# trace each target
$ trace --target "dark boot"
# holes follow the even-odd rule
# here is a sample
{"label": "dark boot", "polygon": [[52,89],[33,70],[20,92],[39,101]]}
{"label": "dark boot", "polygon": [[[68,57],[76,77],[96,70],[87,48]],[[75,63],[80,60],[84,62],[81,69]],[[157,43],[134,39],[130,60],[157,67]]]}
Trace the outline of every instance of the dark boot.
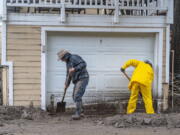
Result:
{"label": "dark boot", "polygon": [[72,115],[72,119],[75,120],[79,120],[80,119],[81,107],[81,102],[76,102],[76,110],[74,115]]}
{"label": "dark boot", "polygon": [[84,108],[81,100],[80,104],[81,102],[81,107],[80,116],[83,117],[84,117]]}

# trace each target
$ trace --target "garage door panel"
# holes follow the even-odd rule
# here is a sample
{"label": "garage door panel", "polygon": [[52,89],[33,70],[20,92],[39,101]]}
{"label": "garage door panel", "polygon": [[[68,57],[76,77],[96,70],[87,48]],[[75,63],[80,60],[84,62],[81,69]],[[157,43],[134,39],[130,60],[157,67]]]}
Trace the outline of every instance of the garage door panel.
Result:
{"label": "garage door panel", "polygon": [[[133,58],[134,59],[143,60],[147,59],[152,60],[153,63],[153,58],[152,54],[148,54],[150,55],[142,53],[140,54],[115,54],[111,53],[113,54],[105,54],[102,56],[101,57],[106,60],[103,64],[104,64],[105,69],[109,69],[114,71],[114,70],[118,71],[117,70],[119,71],[120,67],[128,60]],[[133,68],[130,68],[130,70],[133,70]],[[112,61],[113,59],[113,63]]]}
{"label": "garage door panel", "polygon": [[[66,80],[65,74],[58,74],[56,73],[58,72],[54,73],[51,72],[47,74],[48,78],[48,82],[46,83],[48,83],[47,87],[47,91],[50,92],[63,92],[64,85],[65,83],[65,78]],[[70,88],[71,90],[72,88],[72,84]]]}
{"label": "garage door panel", "polygon": [[128,80],[125,80],[123,75],[122,77],[120,74],[121,73],[115,73],[113,74],[105,74],[104,77],[104,84],[105,84],[104,86],[105,90],[112,91],[118,90],[120,91],[121,89],[121,92],[123,88],[126,88],[127,90]]}
{"label": "garage door panel", "polygon": [[[105,54],[101,57],[104,58],[106,61],[104,63],[106,69],[114,70],[118,71],[116,70],[119,70],[121,65],[120,66],[120,62],[122,58],[120,55],[116,54],[117,55],[113,54]],[[112,61],[113,59],[113,63]]]}
{"label": "garage door panel", "polygon": [[49,82],[46,83],[49,83],[47,89],[53,88],[57,89],[55,88],[63,88],[64,86],[65,79],[65,75],[63,74],[59,74],[50,72],[50,73],[47,74]]}
{"label": "garage door panel", "polygon": [[[73,34],[73,36],[70,35],[72,34],[65,34],[67,33],[61,34],[58,33],[53,35],[48,36],[48,38],[47,39],[49,43],[55,43],[55,45],[53,45],[53,48],[58,48],[60,44],[61,47],[71,48],[72,46],[76,46],[78,48],[86,48],[88,46],[89,48],[93,48],[98,46],[99,42],[99,38],[94,35],[92,35],[90,36],[85,34],[85,36],[83,33],[79,33]],[[92,39],[93,37],[93,39],[91,42],[87,42]],[[70,41],[69,39],[70,37]],[[79,38],[80,37],[82,38]]]}
{"label": "garage door panel", "polygon": [[88,89],[92,91],[93,91],[97,89],[97,78],[96,74],[92,74],[90,73],[89,72],[90,78],[88,85]]}
{"label": "garage door panel", "polygon": [[146,52],[153,53],[154,51],[154,50],[147,48],[149,47],[145,48],[138,48],[137,50],[137,46],[135,47],[127,48],[129,47],[123,48],[125,47],[121,48],[110,48],[112,47],[108,48],[109,47],[105,48],[106,47],[99,48],[99,50],[97,51],[102,52],[108,53],[106,52],[110,53],[111,52],[117,53],[121,54],[119,53],[126,54],[131,54],[132,53],[137,54],[141,54]]}
{"label": "garage door panel", "polygon": [[[134,52],[132,51],[137,52],[148,51],[152,51],[155,49],[151,46],[155,43],[153,39],[155,38],[142,38],[144,39],[137,38],[133,38],[129,37],[127,38],[104,38],[103,40],[103,44],[104,48],[102,49],[114,50],[115,47],[116,49],[117,50],[121,52],[125,52],[123,51],[129,52],[127,51]],[[137,48],[138,46],[138,50]],[[144,47],[145,46],[147,47]]]}

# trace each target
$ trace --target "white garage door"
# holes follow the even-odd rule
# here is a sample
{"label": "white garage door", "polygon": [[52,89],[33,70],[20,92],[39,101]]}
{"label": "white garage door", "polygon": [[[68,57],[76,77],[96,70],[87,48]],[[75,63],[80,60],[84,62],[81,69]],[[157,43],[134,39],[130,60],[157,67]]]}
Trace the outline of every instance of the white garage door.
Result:
{"label": "white garage door", "polygon": [[[83,98],[85,103],[90,103],[94,102],[112,100],[125,98],[128,92],[127,88],[128,82],[127,80],[120,71],[120,68],[124,62],[130,59],[137,59],[139,60],[150,59],[153,63],[154,59],[154,53],[155,35],[151,34],[125,33],[96,33],[74,32],[63,32],[55,33],[50,32],[52,33],[48,33],[47,44],[47,69],[46,84],[47,100],[47,104],[49,104],[50,97],[52,94],[55,95],[55,101],[61,100],[63,93],[63,89],[65,80],[66,70],[66,65],[62,62],[57,60],[57,52],[61,49],[66,49],[75,54],[79,54],[87,63],[87,68],[90,74],[90,81],[85,94]],[[65,97],[66,102],[70,105],[73,103],[72,98],[72,94],[73,86],[72,83],[69,89],[68,88],[66,99]],[[134,68],[129,68],[126,72],[130,75]]]}

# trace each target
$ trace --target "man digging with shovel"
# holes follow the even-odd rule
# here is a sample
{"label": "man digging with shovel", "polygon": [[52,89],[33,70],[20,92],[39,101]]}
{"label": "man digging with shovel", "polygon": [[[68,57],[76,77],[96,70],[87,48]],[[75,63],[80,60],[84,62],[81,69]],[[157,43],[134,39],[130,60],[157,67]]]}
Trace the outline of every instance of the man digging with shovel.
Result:
{"label": "man digging with shovel", "polygon": [[82,96],[84,95],[86,87],[88,84],[89,79],[89,75],[86,68],[86,63],[80,56],[72,54],[65,50],[62,50],[57,53],[58,57],[58,60],[61,60],[66,63],[66,66],[67,70],[65,86],[64,90],[66,90],[69,86],[72,79],[73,85],[74,83],[73,95],[73,99],[76,104],[76,110],[74,115],[72,115],[72,119],[76,120],[80,119],[81,116],[83,112],[82,103]]}
{"label": "man digging with shovel", "polygon": [[[141,93],[145,105],[146,113],[149,114],[154,114],[154,112],[152,100],[152,94],[151,90],[152,83],[154,76],[154,72],[152,66],[152,64],[147,60],[143,62],[144,61],[139,61],[134,59],[130,59],[132,60],[128,60],[121,68],[121,71],[126,75],[124,76],[128,77],[130,81],[128,87],[131,91],[130,99],[129,100],[127,110],[127,114],[130,114],[134,112],[136,108],[136,105],[138,98],[139,93]],[[135,69],[132,75],[131,79],[130,79],[125,72],[125,69],[129,67],[129,66],[133,66]]]}

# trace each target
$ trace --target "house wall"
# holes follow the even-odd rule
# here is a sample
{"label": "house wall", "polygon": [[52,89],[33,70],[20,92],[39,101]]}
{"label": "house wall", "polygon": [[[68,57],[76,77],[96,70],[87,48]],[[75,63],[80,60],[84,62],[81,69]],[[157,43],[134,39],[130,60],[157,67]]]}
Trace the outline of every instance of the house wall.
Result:
{"label": "house wall", "polygon": [[[2,105],[2,70],[0,68],[0,73],[1,71],[0,76],[0,105]],[[1,24],[0,27],[0,64],[1,62],[1,41],[2,43],[1,34]]]}
{"label": "house wall", "polygon": [[1,34],[1,24],[0,27],[0,64],[1,62],[1,50],[2,46],[1,48],[2,41]]}
{"label": "house wall", "polygon": [[41,43],[40,27],[32,26],[14,26],[8,25],[7,30],[7,57],[8,61],[12,61],[13,62],[14,72],[14,105],[29,105],[32,100],[35,106],[39,106],[40,104],[40,85],[41,87],[40,80],[40,68]]}
{"label": "house wall", "polygon": [[[7,30],[7,57],[8,61],[12,61],[13,62],[14,72],[14,105],[19,105],[28,106],[31,102],[32,101],[35,106],[40,106],[41,100],[41,47],[41,27],[39,26],[32,26],[28,25],[24,26],[16,25],[8,25]],[[163,77],[163,82],[165,81],[166,73],[166,35],[165,30],[167,29],[164,29],[163,40],[163,74],[162,79]]]}

